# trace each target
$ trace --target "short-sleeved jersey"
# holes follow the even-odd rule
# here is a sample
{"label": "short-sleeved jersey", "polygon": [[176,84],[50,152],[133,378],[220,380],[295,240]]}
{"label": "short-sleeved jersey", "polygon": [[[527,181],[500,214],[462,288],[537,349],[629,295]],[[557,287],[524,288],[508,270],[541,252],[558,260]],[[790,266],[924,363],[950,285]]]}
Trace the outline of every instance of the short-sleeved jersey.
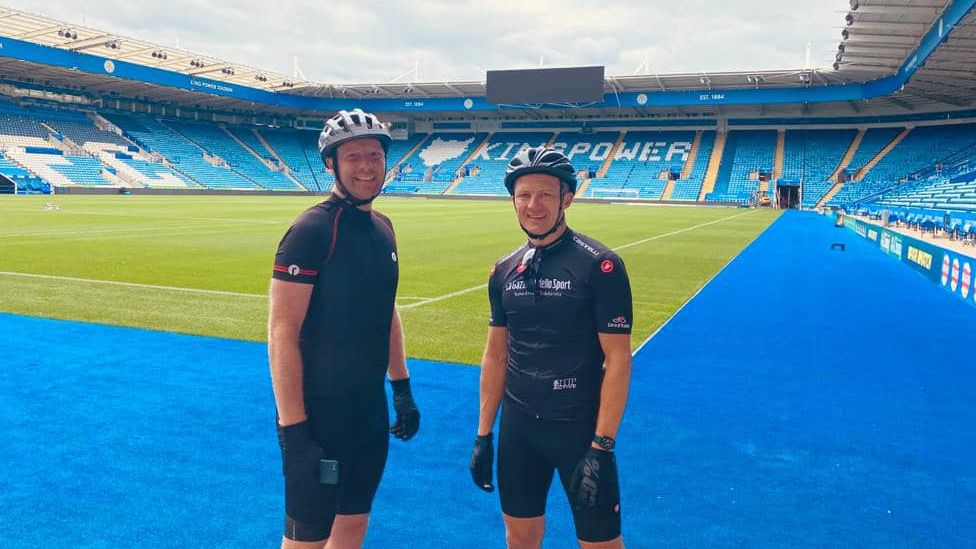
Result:
{"label": "short-sleeved jersey", "polygon": [[398,262],[395,235],[390,219],[374,211],[364,211],[331,198],[301,213],[281,240],[276,255],[273,275],[276,279],[313,285],[312,295],[301,331],[300,344],[303,364],[305,398],[327,397],[370,382],[383,383],[389,360],[389,342],[398,276]]}
{"label": "short-sleeved jersey", "polygon": [[632,319],[632,301],[629,280],[622,260],[611,250],[599,242],[568,229],[558,240],[545,247],[537,248],[527,243],[496,263],[489,280],[490,326],[508,328],[508,353],[505,403],[533,417],[557,420],[591,419],[596,416],[603,376],[604,355],[597,333],[630,334]]}

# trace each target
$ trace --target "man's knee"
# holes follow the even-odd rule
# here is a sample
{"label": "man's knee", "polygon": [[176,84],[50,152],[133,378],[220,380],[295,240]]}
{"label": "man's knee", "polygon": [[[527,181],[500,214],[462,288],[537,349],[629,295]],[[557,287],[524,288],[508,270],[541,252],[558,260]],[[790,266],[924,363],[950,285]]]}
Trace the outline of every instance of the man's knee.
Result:
{"label": "man's knee", "polygon": [[504,519],[506,530],[506,538],[508,549],[536,549],[541,546],[541,542],[545,532],[545,520],[544,516],[528,518],[518,518],[505,515]]}
{"label": "man's knee", "polygon": [[332,529],[327,548],[340,548],[345,549],[351,547],[360,547],[365,537],[369,520],[369,514],[361,514],[357,515],[337,515],[333,524]]}
{"label": "man's knee", "polygon": [[622,536],[619,536],[613,540],[600,542],[586,542],[582,540],[579,540],[580,549],[623,549],[624,546],[622,540]]}
{"label": "man's knee", "polygon": [[324,549],[326,546],[326,540],[310,542],[293,540],[283,536],[282,540],[281,549]]}

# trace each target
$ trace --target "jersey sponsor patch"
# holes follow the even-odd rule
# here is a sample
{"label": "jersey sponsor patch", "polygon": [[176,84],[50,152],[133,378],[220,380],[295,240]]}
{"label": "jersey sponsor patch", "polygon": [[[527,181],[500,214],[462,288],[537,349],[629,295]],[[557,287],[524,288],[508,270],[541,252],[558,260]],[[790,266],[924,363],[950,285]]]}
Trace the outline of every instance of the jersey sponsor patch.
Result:
{"label": "jersey sponsor patch", "polygon": [[557,379],[553,381],[553,391],[557,391],[573,389],[577,388],[577,377],[569,377],[571,378]]}
{"label": "jersey sponsor patch", "polygon": [[601,262],[600,267],[601,271],[605,273],[611,273],[614,269],[614,263],[610,260],[605,260]]}
{"label": "jersey sponsor patch", "polygon": [[625,329],[631,328],[631,325],[628,319],[625,316],[621,315],[613,318],[611,320],[607,325],[608,328]]}
{"label": "jersey sponsor patch", "polygon": [[590,253],[595,256],[598,256],[600,252],[582,240],[578,236],[574,235],[573,240],[577,245]]}
{"label": "jersey sponsor patch", "polygon": [[309,269],[303,269],[299,266],[295,264],[287,265],[288,266],[275,264],[274,267],[274,271],[279,272],[286,273],[292,276],[317,276],[318,271]]}

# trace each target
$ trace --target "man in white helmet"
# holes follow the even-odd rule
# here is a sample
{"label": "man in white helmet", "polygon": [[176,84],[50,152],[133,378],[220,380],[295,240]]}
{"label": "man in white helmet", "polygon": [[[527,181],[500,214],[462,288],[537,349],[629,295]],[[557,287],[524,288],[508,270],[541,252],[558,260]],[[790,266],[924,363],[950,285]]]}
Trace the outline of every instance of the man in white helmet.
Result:
{"label": "man in white helmet", "polygon": [[509,164],[505,181],[520,225],[529,241],[496,263],[491,272],[488,289],[491,312],[487,342],[481,367],[479,424],[470,464],[473,483],[484,491],[493,491],[493,428],[500,405],[501,413],[498,429],[498,487],[509,549],[539,549],[545,529],[546,500],[555,471],[569,498],[579,545],[586,549],[618,549],[622,547],[619,485],[614,450],[617,431],[626,405],[631,369],[630,343],[632,304],[628,275],[619,256],[599,242],[568,228],[565,215],[576,190],[575,169],[560,151],[541,147],[520,150]]}
{"label": "man in white helmet", "polygon": [[[334,173],[336,181],[331,198],[302,212],[286,233],[278,246],[270,290],[269,359],[277,411],[277,426],[285,480],[285,526],[282,548],[358,548],[363,544],[373,499],[385,467],[390,433],[405,442],[419,431],[420,415],[411,392],[406,366],[401,322],[394,304],[399,275],[395,234],[390,219],[371,208],[381,189],[386,173],[386,152],[392,140],[387,128],[374,116],[359,109],[342,111],[327,121],[318,142],[325,167]],[[383,377],[389,376],[397,419],[390,425]]]}

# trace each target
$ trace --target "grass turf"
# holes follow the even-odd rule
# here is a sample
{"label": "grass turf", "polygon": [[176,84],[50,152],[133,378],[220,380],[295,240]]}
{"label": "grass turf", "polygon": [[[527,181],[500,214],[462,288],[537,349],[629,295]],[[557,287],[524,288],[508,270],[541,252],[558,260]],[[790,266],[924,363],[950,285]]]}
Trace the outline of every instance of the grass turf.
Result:
{"label": "grass turf", "polygon": [[[323,197],[220,197],[74,196],[38,197],[0,196],[0,311],[34,316],[67,319],[255,341],[264,340],[267,314],[266,292],[277,242],[297,214]],[[401,270],[398,302],[402,309],[409,356],[452,362],[478,364],[483,347],[488,307],[484,284],[493,261],[525,241],[508,202],[380,198],[376,207],[391,217],[397,229]],[[634,347],[660,326],[722,266],[776,218],[778,212],[715,208],[678,208],[579,203],[568,211],[570,226],[614,248],[618,247],[630,274],[635,304]],[[44,202],[58,203],[61,211],[42,211]],[[469,289],[445,300],[425,301]]]}

